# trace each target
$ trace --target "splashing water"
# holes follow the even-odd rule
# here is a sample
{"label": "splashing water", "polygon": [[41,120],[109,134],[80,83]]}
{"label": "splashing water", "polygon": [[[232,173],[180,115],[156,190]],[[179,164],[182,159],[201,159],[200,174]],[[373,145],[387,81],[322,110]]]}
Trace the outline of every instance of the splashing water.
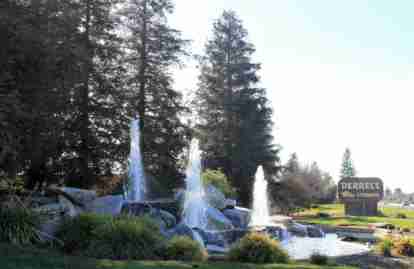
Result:
{"label": "splashing water", "polygon": [[262,166],[259,166],[256,172],[255,179],[253,194],[253,204],[251,220],[248,226],[270,226],[271,224],[268,201],[267,182],[264,177],[264,174]]}
{"label": "splashing water", "polygon": [[144,172],[141,153],[140,144],[140,139],[139,120],[133,120],[131,123],[130,132],[131,146],[130,150],[129,163],[129,180],[130,185],[127,192],[127,198],[131,201],[143,201],[145,197],[146,189],[146,185]]}
{"label": "splashing water", "polygon": [[186,172],[186,189],[184,207],[183,215],[183,219],[185,224],[192,228],[196,228],[205,229],[207,225],[207,216],[206,214],[208,205],[205,199],[205,195],[203,185],[201,179],[201,165],[199,145],[198,140],[194,139],[191,143],[189,161]]}

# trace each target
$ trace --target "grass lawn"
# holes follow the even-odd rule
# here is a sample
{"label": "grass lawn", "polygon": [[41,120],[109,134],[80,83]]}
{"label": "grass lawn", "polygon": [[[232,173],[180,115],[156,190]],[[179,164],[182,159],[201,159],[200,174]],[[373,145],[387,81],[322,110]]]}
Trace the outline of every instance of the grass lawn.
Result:
{"label": "grass lawn", "polygon": [[[402,228],[407,228],[414,229],[414,210],[404,209],[401,208],[385,207],[381,209],[383,216],[365,217],[360,217],[344,216],[344,208],[343,204],[326,204],[324,205],[320,205],[319,208],[306,210],[295,215],[302,221],[313,222],[311,223],[330,225],[347,225],[359,227],[366,227],[372,223],[389,223]],[[321,212],[328,213],[332,216],[328,218],[320,218],[317,214]],[[407,217],[406,219],[398,218],[395,216],[400,213],[404,213]]]}
{"label": "grass lawn", "polygon": [[98,260],[81,257],[65,257],[61,254],[46,250],[38,250],[14,247],[9,245],[0,244],[0,268],[3,269],[188,269],[192,268],[205,269],[291,269],[326,269],[330,268],[334,269],[352,269],[355,267],[331,266],[318,266],[301,263],[283,264],[269,264],[265,265],[243,264],[224,262],[209,262],[191,263],[171,261],[147,261],[143,262],[139,261],[120,261]]}

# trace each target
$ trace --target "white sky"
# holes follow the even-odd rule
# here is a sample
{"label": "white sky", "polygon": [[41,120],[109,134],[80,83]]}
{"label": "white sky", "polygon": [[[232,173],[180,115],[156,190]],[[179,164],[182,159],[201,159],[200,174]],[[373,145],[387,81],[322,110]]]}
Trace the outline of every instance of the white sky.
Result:
{"label": "white sky", "polygon": [[[400,187],[407,192],[414,192],[414,172],[411,166],[414,147],[414,130],[412,119],[414,112],[413,100],[414,76],[414,21],[411,14],[414,7],[414,1],[349,0],[345,1],[297,0],[175,0],[176,10],[170,21],[172,25],[183,32],[184,37],[192,40],[191,52],[201,54],[205,43],[211,32],[213,21],[226,9],[234,9],[243,21],[257,50],[253,60],[262,63],[261,77],[263,86],[267,88],[269,98],[274,109],[274,127],[275,142],[283,147],[281,157],[284,162],[292,152],[297,152],[299,159],[304,162],[317,161],[321,168],[331,173],[337,181],[344,147],[349,147],[359,176],[373,176],[382,178],[387,186],[393,188]],[[194,62],[189,60],[186,68],[176,72],[176,86],[184,91],[195,90],[198,72]]]}

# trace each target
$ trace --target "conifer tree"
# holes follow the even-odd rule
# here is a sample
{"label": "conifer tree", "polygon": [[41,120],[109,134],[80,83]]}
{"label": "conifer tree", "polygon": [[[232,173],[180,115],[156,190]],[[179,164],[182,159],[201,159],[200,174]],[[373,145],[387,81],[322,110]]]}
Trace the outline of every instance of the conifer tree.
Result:
{"label": "conifer tree", "polygon": [[254,63],[251,58],[255,50],[253,45],[248,40],[248,34],[241,21],[233,11],[225,11],[219,19],[213,24],[213,37],[206,43],[205,54],[201,61],[201,72],[199,80],[199,85],[196,95],[196,104],[200,121],[198,126],[205,167],[213,169],[222,169],[238,192],[239,198],[244,205],[249,205],[251,200],[251,194],[255,171],[259,165],[263,165],[267,176],[273,176],[278,169],[275,164],[278,159],[277,149],[273,143],[272,128],[272,112],[266,94],[266,90],[258,86],[259,78],[257,73],[260,69],[260,64]]}
{"label": "conifer tree", "polygon": [[342,164],[340,173],[340,177],[342,178],[353,177],[356,175],[356,171],[352,160],[351,157],[351,152],[349,148],[346,148],[343,157]]}
{"label": "conifer tree", "polygon": [[171,72],[172,67],[181,64],[181,57],[187,54],[185,49],[188,42],[181,37],[181,32],[171,27],[168,23],[168,15],[173,12],[173,5],[171,0],[128,0],[121,12],[123,21],[126,27],[126,61],[128,72],[128,81],[127,85],[130,94],[131,114],[139,119],[142,143],[143,157],[147,172],[162,182],[165,187],[170,190],[182,182],[183,176],[180,165],[178,161],[181,153],[188,142],[189,130],[182,122],[180,116],[187,110],[182,101],[182,95],[173,88],[173,78]]}

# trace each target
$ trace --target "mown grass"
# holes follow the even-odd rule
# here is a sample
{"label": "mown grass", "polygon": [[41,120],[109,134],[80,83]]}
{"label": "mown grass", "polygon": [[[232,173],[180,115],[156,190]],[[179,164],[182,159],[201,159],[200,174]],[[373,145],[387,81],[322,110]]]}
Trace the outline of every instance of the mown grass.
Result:
{"label": "mown grass", "polygon": [[0,244],[0,268],[3,269],[89,269],[188,269],[192,268],[205,269],[283,269],[355,269],[354,267],[338,266],[321,266],[302,263],[278,264],[267,264],[263,265],[251,264],[245,264],[225,262],[197,262],[159,261],[121,261],[99,260],[82,257],[69,257],[53,251],[21,248],[3,244]]}
{"label": "mown grass", "polygon": [[[316,208],[306,210],[295,215],[301,219],[301,221],[310,222],[317,224],[341,226],[367,227],[371,224],[378,223],[387,223],[395,225],[396,227],[414,229],[414,210],[400,208],[388,207],[381,208],[382,216],[365,217],[353,216],[345,216],[343,204],[323,204]],[[321,212],[327,213],[331,216],[327,218],[322,218],[317,215]],[[403,214],[408,218],[403,219],[396,216],[399,214]]]}

